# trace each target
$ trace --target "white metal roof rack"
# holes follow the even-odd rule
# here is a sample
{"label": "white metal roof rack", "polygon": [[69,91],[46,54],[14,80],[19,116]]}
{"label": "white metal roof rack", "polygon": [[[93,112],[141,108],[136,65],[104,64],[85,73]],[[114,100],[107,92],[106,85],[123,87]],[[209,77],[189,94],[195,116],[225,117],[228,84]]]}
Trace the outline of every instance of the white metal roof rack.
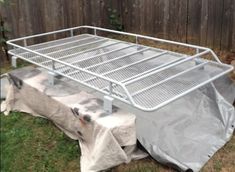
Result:
{"label": "white metal roof rack", "polygon": [[[77,27],[39,34],[11,40],[6,43],[14,48],[9,50],[9,54],[44,68],[56,74],[61,75],[98,91],[105,95],[122,101],[144,111],[154,111],[183,96],[228,73],[233,70],[232,66],[226,64],[222,64],[214,52],[208,48],[146,36],[90,26],[80,26]],[[195,49],[195,55],[188,55],[141,45],[136,42],[141,38],[173,45],[182,46]],[[98,31],[131,36],[135,37],[136,43],[126,42],[97,35]],[[69,37],[62,38],[51,41],[29,45],[30,39],[40,38],[44,36],[61,34],[59,33],[70,34]],[[113,99],[104,98],[105,104],[109,106],[107,111],[111,112],[110,101]],[[216,61],[207,60],[200,57],[210,54]],[[78,34],[74,34],[78,31],[80,32],[86,30],[88,33]],[[88,32],[88,30],[92,30],[94,32]]]}

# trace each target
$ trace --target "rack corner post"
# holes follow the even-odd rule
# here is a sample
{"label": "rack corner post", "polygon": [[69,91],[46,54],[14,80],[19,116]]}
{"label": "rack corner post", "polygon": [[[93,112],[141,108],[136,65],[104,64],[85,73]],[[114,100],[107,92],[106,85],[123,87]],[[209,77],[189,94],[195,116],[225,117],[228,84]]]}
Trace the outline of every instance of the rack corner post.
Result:
{"label": "rack corner post", "polygon": [[12,56],[11,59],[11,66],[15,68],[17,68],[17,57],[16,56]]}
{"label": "rack corner post", "polygon": [[104,111],[108,113],[108,114],[112,114],[112,109],[113,101],[114,99],[112,97],[108,96],[104,96],[103,101],[103,107]]}
{"label": "rack corner post", "polygon": [[54,72],[48,71],[48,79],[49,85],[53,86],[54,84],[55,86],[55,78],[56,74]]}

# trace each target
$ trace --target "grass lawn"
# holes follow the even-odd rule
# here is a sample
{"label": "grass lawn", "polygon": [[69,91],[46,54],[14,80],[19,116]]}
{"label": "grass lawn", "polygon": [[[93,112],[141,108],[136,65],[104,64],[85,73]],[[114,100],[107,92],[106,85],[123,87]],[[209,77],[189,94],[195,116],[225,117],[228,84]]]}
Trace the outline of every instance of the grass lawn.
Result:
{"label": "grass lawn", "polygon": [[[33,172],[70,172],[79,171],[79,161],[80,151],[78,146],[78,142],[70,139],[59,130],[53,123],[48,120],[23,113],[13,112],[9,115],[5,117],[2,113],[0,116],[1,122],[1,135],[0,139],[1,145],[1,172],[24,172],[28,171]],[[216,153],[203,169],[202,171],[211,172],[227,171],[234,172],[235,170],[235,136],[234,134],[232,140],[224,147]],[[109,170],[111,172],[139,172],[172,171],[173,170],[163,166],[150,158],[146,158],[138,161],[133,161],[128,164],[124,164]]]}
{"label": "grass lawn", "polygon": [[79,167],[79,158],[80,152],[77,141],[73,141],[66,136],[58,129],[48,120],[41,118],[31,116],[27,114],[16,112],[12,112],[9,116],[5,116],[1,113],[1,154],[2,158],[1,163],[1,172],[12,172],[41,171],[39,172],[48,171],[53,172],[66,171],[70,172],[74,171],[78,171]]}

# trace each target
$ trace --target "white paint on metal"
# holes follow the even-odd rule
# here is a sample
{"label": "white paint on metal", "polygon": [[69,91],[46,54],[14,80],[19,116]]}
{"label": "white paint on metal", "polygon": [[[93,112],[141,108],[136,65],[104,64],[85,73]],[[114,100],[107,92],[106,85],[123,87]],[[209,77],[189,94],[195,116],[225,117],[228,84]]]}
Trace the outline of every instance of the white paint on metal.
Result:
{"label": "white paint on metal", "polygon": [[[48,78],[51,85],[55,84],[54,75],[60,75],[68,78],[100,92],[104,95],[104,108],[107,113],[112,114],[112,106],[114,98],[131,105],[144,111],[151,111],[156,110],[189,93],[211,82],[221,76],[233,70],[232,66],[226,64],[222,64],[214,52],[208,48],[182,43],[135,34],[117,31],[90,26],[81,26],[77,27],[20,38],[7,41],[7,44],[12,46],[15,50],[10,50],[9,54],[13,55],[12,60],[12,66],[16,67],[16,59],[19,58],[44,68],[48,70]],[[174,79],[184,75],[202,68],[203,66],[207,73],[209,68],[217,69],[217,73],[213,73],[207,74],[208,79],[197,81],[188,87],[176,89],[174,94],[166,93],[169,98],[163,100],[156,94],[153,95],[160,103],[153,102],[147,97],[137,101],[139,95],[144,96],[146,92],[172,81],[174,86]],[[187,62],[196,62],[200,62],[196,66],[190,67],[176,74],[157,82],[139,89],[134,92],[130,93],[129,86],[138,83],[143,80],[170,70],[174,70]],[[158,42],[187,47],[195,49],[195,54],[191,56],[186,55],[145,46],[139,44],[138,38],[142,38]],[[67,32],[70,38],[65,38],[55,41],[27,46],[27,39],[60,33]],[[136,39],[135,43],[131,43],[99,36],[97,31],[103,31],[123,35],[132,36]],[[74,39],[74,31],[84,28],[93,30],[94,35],[86,34],[81,34],[87,38]],[[176,59],[163,61],[157,66],[151,65],[152,61],[169,54]],[[202,55],[212,55],[216,62],[202,60]],[[16,44],[16,41],[23,41],[24,46]],[[79,40],[84,40],[85,42],[79,44]],[[145,64],[151,66],[147,68],[144,67]],[[138,53],[138,57],[133,55]],[[111,44],[102,44],[108,42]],[[138,101],[145,101],[146,103],[140,102]],[[112,49],[111,46],[117,47]],[[200,75],[204,72],[201,70]],[[149,104],[143,105],[149,102]],[[76,45],[77,40],[78,44]]]}

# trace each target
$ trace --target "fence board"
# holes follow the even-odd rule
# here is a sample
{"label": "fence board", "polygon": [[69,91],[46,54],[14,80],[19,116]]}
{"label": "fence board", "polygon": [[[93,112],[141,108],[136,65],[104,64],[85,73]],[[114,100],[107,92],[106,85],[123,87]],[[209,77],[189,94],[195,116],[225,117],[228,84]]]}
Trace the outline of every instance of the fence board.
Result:
{"label": "fence board", "polygon": [[[233,18],[232,22],[233,20],[232,24],[233,22],[231,29],[232,29],[232,38],[231,42],[232,46],[232,51],[234,51],[235,53],[235,1],[233,1],[233,10],[232,8],[233,14]],[[227,49],[227,47],[223,48],[226,49]],[[231,35],[229,35],[230,36],[231,38]]]}
{"label": "fence board", "polygon": [[[140,33],[156,36],[162,38],[186,42],[226,50],[235,50],[235,0],[144,0],[99,0],[95,1],[81,0],[55,0],[51,1],[45,0],[11,0],[9,5],[5,5],[0,8],[2,16],[6,21],[6,25],[11,29],[10,38],[14,38],[44,32],[81,25],[92,25],[111,28],[108,9],[110,7],[117,10],[121,17],[117,20],[120,20],[124,26],[124,30],[129,32]],[[52,39],[52,35],[45,38]]]}
{"label": "fence board", "polygon": [[218,48],[219,50],[220,46],[222,37],[222,24],[223,12],[224,4],[224,0],[214,0],[215,8],[215,19],[214,30],[214,34],[213,38],[214,38],[213,42],[213,46],[214,48]]}
{"label": "fence board", "polygon": [[207,44],[207,40],[208,26],[208,19],[209,15],[208,10],[210,5],[208,0],[202,0],[201,16],[200,31],[200,44],[204,46],[208,45]]}
{"label": "fence board", "polygon": [[[221,37],[220,42],[221,40],[221,49],[227,49],[225,48],[232,49],[232,39],[233,39],[231,35],[233,34],[233,12],[235,9],[234,7],[235,3],[233,4],[234,1],[232,0],[224,0],[224,5],[222,14],[223,14],[222,18]],[[234,5],[231,5],[232,4]]]}
{"label": "fence board", "polygon": [[195,44],[199,44],[200,42],[200,36],[201,16],[201,0],[192,0],[188,1],[188,14],[187,33],[188,33],[187,38],[187,42],[190,43]]}

